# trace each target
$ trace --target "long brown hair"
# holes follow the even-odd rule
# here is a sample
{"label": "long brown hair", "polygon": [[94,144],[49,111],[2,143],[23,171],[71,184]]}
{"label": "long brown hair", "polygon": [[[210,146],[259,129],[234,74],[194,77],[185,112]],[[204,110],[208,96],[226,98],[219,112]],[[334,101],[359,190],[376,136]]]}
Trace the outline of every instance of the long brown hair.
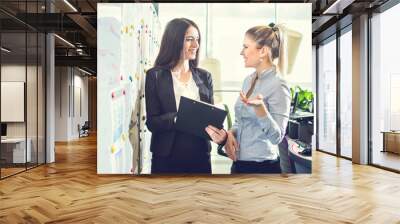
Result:
{"label": "long brown hair", "polygon": [[[199,41],[198,39],[199,48],[200,50],[200,32],[197,25],[192,21],[188,19],[184,18],[177,18],[170,21],[167,25],[163,34],[160,49],[157,57],[155,61],[155,66],[165,66],[171,69],[176,66],[179,61],[181,56],[181,52],[183,48],[185,34],[188,28],[192,26],[196,28],[199,34]],[[196,58],[193,60],[189,60],[189,64],[190,68],[197,67],[199,59],[199,49],[196,53]]]}

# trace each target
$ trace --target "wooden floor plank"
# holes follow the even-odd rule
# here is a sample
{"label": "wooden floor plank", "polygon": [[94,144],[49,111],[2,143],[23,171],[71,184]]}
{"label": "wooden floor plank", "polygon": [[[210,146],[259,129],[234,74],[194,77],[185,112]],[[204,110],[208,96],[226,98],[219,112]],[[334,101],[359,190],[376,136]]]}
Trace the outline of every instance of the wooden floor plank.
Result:
{"label": "wooden floor plank", "polygon": [[96,138],[93,136],[72,142],[56,144],[56,163],[42,166],[0,181],[0,223],[400,223],[400,175],[369,166],[355,165],[348,161],[319,152],[313,153],[313,173],[309,175],[247,175],[225,176],[148,176],[112,175],[102,176],[96,174]]}

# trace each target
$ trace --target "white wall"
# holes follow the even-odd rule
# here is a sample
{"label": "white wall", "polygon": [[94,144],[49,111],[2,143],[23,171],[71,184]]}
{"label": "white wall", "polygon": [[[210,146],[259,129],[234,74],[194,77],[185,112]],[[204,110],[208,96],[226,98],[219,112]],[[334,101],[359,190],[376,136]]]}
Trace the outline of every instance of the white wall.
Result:
{"label": "white wall", "polygon": [[69,100],[68,91],[68,87],[69,83],[68,78],[68,67],[56,67],[55,70],[55,141],[67,141],[68,137],[67,132],[68,134],[67,128],[68,108],[68,98]]}
{"label": "white wall", "polygon": [[[76,69],[71,67],[56,67],[56,71],[55,84],[56,88],[55,95],[55,141],[67,141],[79,138],[78,128],[78,124],[83,125],[88,119],[88,78],[83,76],[83,73]],[[80,105],[82,110],[81,114],[79,109]]]}
{"label": "white wall", "polygon": [[[5,64],[7,65],[2,65],[1,70],[1,80],[5,82],[9,81],[12,82],[16,81],[19,82],[24,82],[26,83],[25,77],[26,73],[26,68],[29,74],[33,72],[33,69],[36,74],[36,70],[37,69],[32,66],[25,67],[25,63],[24,65],[14,64]],[[7,122],[7,136],[10,137],[25,137],[25,123],[27,122]],[[30,96],[36,96],[36,91],[34,94],[28,92],[27,95]],[[29,113],[28,114],[28,121],[34,120],[33,119]],[[0,108],[4,110],[8,108]],[[36,109],[36,105],[34,105],[35,107]]]}
{"label": "white wall", "polygon": [[88,78],[86,75],[85,77],[81,76],[83,74],[78,71],[79,70],[74,70],[74,90],[72,99],[74,99],[74,103],[70,103],[75,106],[72,109],[72,115],[73,119],[71,121],[72,123],[71,128],[72,126],[71,132],[72,138],[78,138],[79,136],[78,130],[77,128],[78,124],[83,125],[85,121],[88,121]]}
{"label": "white wall", "polygon": [[[24,65],[12,64],[1,65],[1,75],[2,81],[20,81],[25,82],[25,72],[26,74],[25,68],[26,70],[25,63]],[[28,66],[28,70],[30,70],[32,68]]]}

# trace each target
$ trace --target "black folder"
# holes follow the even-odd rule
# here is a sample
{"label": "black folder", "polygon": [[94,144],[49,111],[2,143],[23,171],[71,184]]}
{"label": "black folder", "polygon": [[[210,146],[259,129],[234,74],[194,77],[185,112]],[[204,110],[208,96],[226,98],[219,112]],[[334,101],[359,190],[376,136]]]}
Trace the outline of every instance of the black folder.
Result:
{"label": "black folder", "polygon": [[180,101],[179,108],[177,116],[175,127],[178,130],[183,132],[192,134],[199,137],[210,139],[210,138],[205,129],[209,124],[219,129],[223,129],[223,123],[228,113],[225,110],[218,108],[213,105],[204,102],[193,100],[189,98],[181,96]]}

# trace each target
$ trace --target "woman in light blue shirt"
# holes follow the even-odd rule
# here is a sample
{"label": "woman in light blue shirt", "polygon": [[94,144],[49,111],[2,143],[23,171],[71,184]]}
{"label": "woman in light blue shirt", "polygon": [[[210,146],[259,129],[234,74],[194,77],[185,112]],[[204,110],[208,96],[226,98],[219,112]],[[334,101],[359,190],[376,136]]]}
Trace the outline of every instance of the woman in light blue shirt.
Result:
{"label": "woman in light blue shirt", "polygon": [[290,92],[287,84],[280,75],[280,71],[283,71],[284,48],[282,31],[280,27],[271,24],[270,26],[258,26],[251,28],[246,32],[241,53],[244,59],[245,67],[250,67],[255,68],[255,72],[245,78],[240,95],[235,105],[235,122],[231,130],[226,133],[211,126],[207,127],[206,129],[213,141],[225,145],[225,150],[229,157],[234,161],[231,169],[232,173],[281,173],[279,153],[278,145],[282,140],[284,136],[289,117],[290,103]]}

